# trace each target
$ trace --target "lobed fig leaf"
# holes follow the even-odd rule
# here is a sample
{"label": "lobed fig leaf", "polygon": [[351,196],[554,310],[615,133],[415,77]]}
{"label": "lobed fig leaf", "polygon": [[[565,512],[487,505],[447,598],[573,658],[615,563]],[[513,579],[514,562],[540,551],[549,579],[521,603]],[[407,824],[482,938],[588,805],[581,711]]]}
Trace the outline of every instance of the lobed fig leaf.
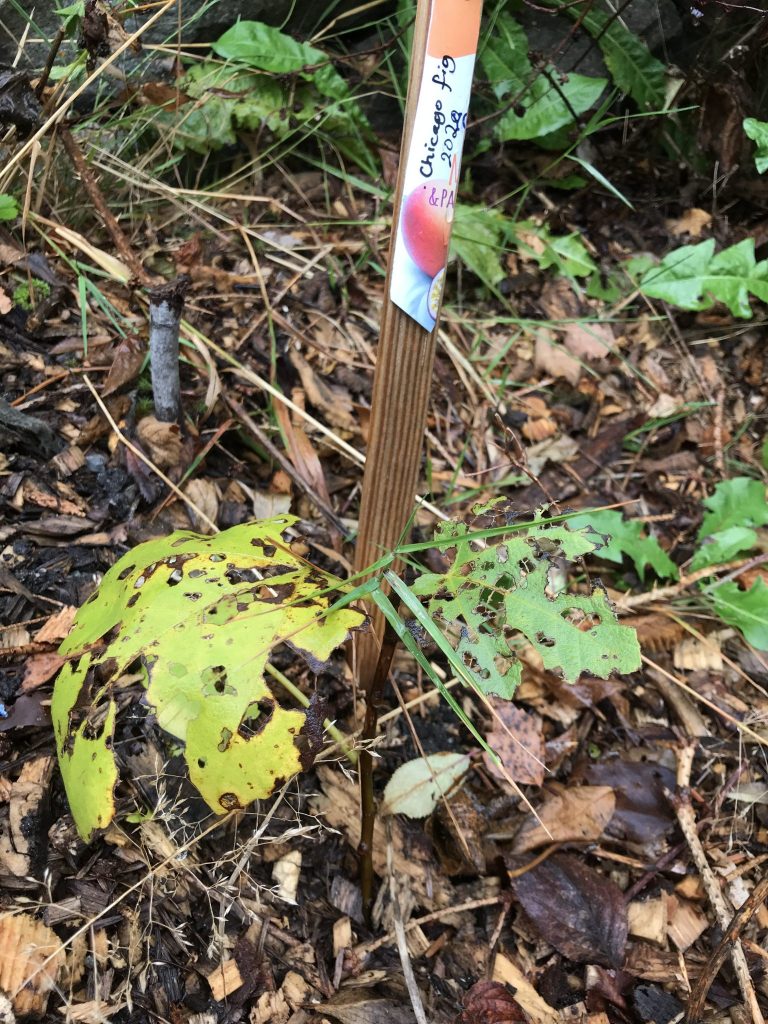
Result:
{"label": "lobed fig leaf", "polygon": [[213,812],[221,813],[269,796],[285,780],[307,766],[318,739],[317,709],[308,712],[280,707],[263,674],[274,647],[287,643],[317,672],[351,631],[364,626],[366,615],[349,607],[329,611],[341,582],[294,555],[282,533],[298,520],[287,515],[232,528],[212,538],[184,531],[140,545],[113,565],[97,590],[78,612],[72,630],[59,649],[68,659],[57,680],[51,709],[63,779],[77,828],[87,840],[114,817],[114,789],[118,776],[112,745],[120,680],[127,672],[140,669],[148,703],[160,727],[182,743],[191,780]]}
{"label": "lobed fig leaf", "polygon": [[[482,693],[511,700],[522,675],[516,649],[526,639],[539,653],[546,669],[558,671],[572,683],[585,671],[603,679],[613,672],[628,673],[640,667],[640,652],[634,629],[619,624],[601,584],[594,584],[589,593],[569,593],[562,582],[562,563],[599,549],[606,539],[589,527],[573,530],[564,523],[544,522],[516,529],[511,521],[509,535],[478,541],[467,525],[455,522],[440,524],[435,540],[454,559],[445,574],[426,573],[418,577],[410,587],[414,594],[428,599],[426,607],[437,628],[448,637],[469,681]],[[485,517],[507,517],[507,504],[503,498],[473,511]]]}

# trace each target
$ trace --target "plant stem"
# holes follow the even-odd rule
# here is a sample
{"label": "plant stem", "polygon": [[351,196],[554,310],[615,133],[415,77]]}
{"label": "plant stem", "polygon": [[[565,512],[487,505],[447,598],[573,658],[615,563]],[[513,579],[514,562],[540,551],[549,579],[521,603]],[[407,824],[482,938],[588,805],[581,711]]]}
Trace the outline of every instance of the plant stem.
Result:
{"label": "plant stem", "polygon": [[368,742],[360,752],[361,824],[361,836],[358,848],[362,902],[366,920],[370,925],[374,898],[374,875],[373,858],[375,817],[376,813],[373,780],[373,756],[370,746],[376,736],[378,724],[378,709],[382,702],[390,667],[398,641],[396,631],[387,622],[375,670],[364,690],[366,704],[362,740]]}
{"label": "plant stem", "polygon": [[[307,709],[310,705],[310,700],[304,693],[281,672],[268,662],[265,670],[300,704]],[[326,719],[323,723],[324,728],[338,745],[348,759],[355,765],[358,760],[358,752],[350,746],[349,738],[336,727],[330,720]]]}
{"label": "plant stem", "polygon": [[185,294],[190,282],[189,277],[181,276],[166,284],[149,290],[149,309],[150,331],[149,341],[152,389],[157,419],[163,422],[180,423],[182,415],[179,370],[179,334]]}

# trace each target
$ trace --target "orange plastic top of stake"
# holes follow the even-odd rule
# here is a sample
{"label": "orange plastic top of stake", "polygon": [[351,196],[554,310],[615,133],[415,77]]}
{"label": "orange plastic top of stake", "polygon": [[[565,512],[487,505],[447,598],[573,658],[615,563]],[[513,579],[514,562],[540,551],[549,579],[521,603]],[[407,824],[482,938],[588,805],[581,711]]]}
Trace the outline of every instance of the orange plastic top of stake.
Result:
{"label": "orange plastic top of stake", "polygon": [[428,55],[440,58],[447,54],[455,58],[475,54],[482,12],[483,0],[434,0],[427,44]]}

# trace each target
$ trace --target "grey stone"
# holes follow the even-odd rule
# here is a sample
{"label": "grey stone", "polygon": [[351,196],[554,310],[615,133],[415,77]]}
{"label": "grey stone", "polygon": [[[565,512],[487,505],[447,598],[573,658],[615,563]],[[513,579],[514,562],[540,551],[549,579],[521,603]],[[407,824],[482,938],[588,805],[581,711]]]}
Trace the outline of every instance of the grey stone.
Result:
{"label": "grey stone", "polygon": [[[299,38],[306,39],[320,26],[360,6],[359,0],[206,0],[178,0],[178,4],[153,25],[142,38],[147,43],[172,43],[180,40],[182,44],[212,42],[240,18],[259,21],[282,27]],[[52,39],[62,22],[54,9],[65,6],[72,0],[40,0],[35,4],[29,4],[28,0],[0,0],[0,62],[10,63],[14,58],[28,24],[32,23],[23,51],[22,65],[33,69],[43,67]],[[148,14],[127,16],[123,25],[128,32],[134,32],[143,18],[148,18],[156,8],[152,8]],[[355,24],[350,18],[345,24]],[[23,13],[26,6],[30,15]]]}

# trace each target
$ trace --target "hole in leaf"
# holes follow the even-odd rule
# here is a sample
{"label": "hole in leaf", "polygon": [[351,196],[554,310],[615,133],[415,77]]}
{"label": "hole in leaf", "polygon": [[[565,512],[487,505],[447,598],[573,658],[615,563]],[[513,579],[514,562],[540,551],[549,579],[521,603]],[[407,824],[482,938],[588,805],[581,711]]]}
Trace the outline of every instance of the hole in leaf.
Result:
{"label": "hole in leaf", "polygon": [[555,640],[547,636],[541,631],[536,634],[536,641],[543,646],[550,648],[554,648],[556,644]]}
{"label": "hole in leaf", "polygon": [[175,568],[170,575],[166,581],[169,586],[175,586],[182,581],[183,577],[183,571],[179,568]]}
{"label": "hole in leaf", "polygon": [[126,579],[135,569],[135,565],[130,565],[125,568],[118,574],[117,579],[121,581]]}
{"label": "hole in leaf", "polygon": [[141,595],[136,593],[129,598],[127,602],[127,607],[131,608],[136,604],[139,599]]}

